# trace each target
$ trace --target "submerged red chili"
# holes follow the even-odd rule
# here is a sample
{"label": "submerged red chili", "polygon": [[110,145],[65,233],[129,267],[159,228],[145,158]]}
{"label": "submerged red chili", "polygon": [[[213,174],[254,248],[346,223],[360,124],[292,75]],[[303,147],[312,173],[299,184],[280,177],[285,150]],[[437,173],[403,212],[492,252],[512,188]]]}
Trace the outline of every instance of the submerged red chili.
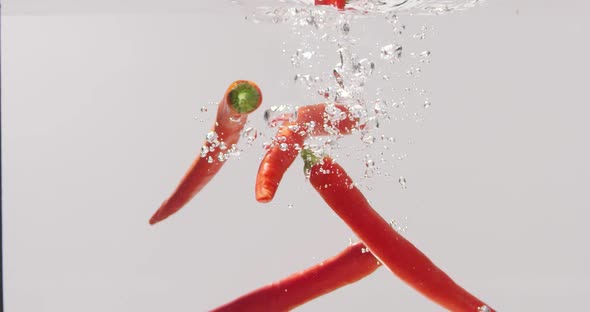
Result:
{"label": "submerged red chili", "polygon": [[347,1],[345,0],[315,0],[314,4],[317,5],[331,5],[338,8],[339,9],[344,9]]}
{"label": "submerged red chili", "polygon": [[[165,219],[179,210],[189,201],[214,177],[224,164],[224,153],[238,142],[242,130],[247,120],[247,115],[255,110],[260,106],[262,99],[262,94],[259,88],[253,81],[239,80],[232,83],[226,91],[218,106],[216,120],[212,132],[216,138],[206,140],[203,146],[204,153],[196,157],[188,170],[170,197],[164,201],[148,222],[152,225]],[[221,152],[221,160],[219,156]]]}
{"label": "submerged red chili", "polygon": [[325,201],[341,219],[345,222],[376,257],[396,275],[423,295],[450,311],[468,311],[472,312],[484,310],[494,311],[483,302],[458,285],[444,272],[439,268],[422,252],[397,232],[374,210],[343,168],[329,157],[320,158],[315,156],[307,149],[302,154],[306,163],[306,170],[309,170],[309,181]]}
{"label": "submerged red chili", "polygon": [[[333,134],[345,135],[351,133],[353,129],[360,128],[359,124],[359,118],[353,116],[347,107],[341,104],[335,104],[331,107],[325,103],[309,105],[298,108],[296,120],[292,122],[288,121],[283,123],[274,139],[275,143],[267,152],[262,160],[256,177],[255,192],[256,200],[263,203],[270,202],[274,197],[280,182],[284,174],[294,161],[307,138],[311,136],[323,136]],[[332,109],[332,113],[339,114],[341,118],[330,119],[326,110],[330,107]]]}
{"label": "submerged red chili", "polygon": [[247,312],[265,312],[288,311],[316,298],[364,278],[376,270],[381,264],[372,254],[368,252],[364,244],[360,242],[349,246],[337,255],[302,271],[293,274],[283,279],[257,289],[211,311],[214,312],[228,312],[232,311]]}

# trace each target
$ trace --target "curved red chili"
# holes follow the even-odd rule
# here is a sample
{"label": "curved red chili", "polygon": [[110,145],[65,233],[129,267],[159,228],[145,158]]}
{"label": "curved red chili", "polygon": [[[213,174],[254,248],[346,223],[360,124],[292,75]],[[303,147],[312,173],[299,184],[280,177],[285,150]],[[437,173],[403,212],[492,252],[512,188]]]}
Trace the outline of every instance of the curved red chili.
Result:
{"label": "curved red chili", "polygon": [[247,120],[247,115],[255,110],[260,106],[262,99],[262,94],[259,88],[253,81],[239,80],[232,83],[226,91],[224,97],[219,103],[214,128],[202,147],[202,153],[194,161],[170,197],[165,200],[148,222],[154,224],[165,219],[179,210],[199,192],[215,175],[223,165],[228,151],[235,147],[239,139],[241,131]]}
{"label": "curved red chili", "polygon": [[472,312],[484,310],[493,311],[480,300],[455,283],[452,279],[432,262],[429,258],[397,232],[374,210],[341,166],[328,157],[321,158],[314,156],[308,149],[302,152],[309,175],[309,181],[325,201],[333,210],[353,231],[368,247],[377,258],[395,274],[409,285],[428,298],[451,311],[466,311]]}
{"label": "curved red chili", "polygon": [[256,200],[263,203],[271,201],[278,187],[279,183],[287,169],[293,162],[298,157],[299,151],[303,146],[305,136],[299,134],[293,127],[297,127],[295,123],[285,122],[280,128],[275,138],[275,142],[265,155],[260,165],[257,176],[255,186],[255,192]]}
{"label": "curved red chili", "polygon": [[380,266],[380,262],[367,250],[364,244],[359,242],[348,247],[337,255],[302,271],[298,272],[278,281],[257,289],[211,311],[214,312],[228,312],[232,311],[247,312],[265,312],[288,311],[316,298],[364,278],[373,272]]}
{"label": "curved red chili", "polygon": [[[296,122],[284,122],[275,137],[273,146],[268,150],[261,162],[257,175],[255,187],[255,196],[257,201],[265,203],[269,202],[273,199],[283,175],[297,157],[299,151],[303,146],[305,139],[311,136],[321,136],[333,134],[340,134],[344,135],[349,134],[358,126],[359,118],[354,117],[345,105],[335,104],[332,108],[323,102],[322,104],[310,105],[298,108]],[[329,116],[336,114],[340,116]],[[332,111],[327,111],[330,107]]]}

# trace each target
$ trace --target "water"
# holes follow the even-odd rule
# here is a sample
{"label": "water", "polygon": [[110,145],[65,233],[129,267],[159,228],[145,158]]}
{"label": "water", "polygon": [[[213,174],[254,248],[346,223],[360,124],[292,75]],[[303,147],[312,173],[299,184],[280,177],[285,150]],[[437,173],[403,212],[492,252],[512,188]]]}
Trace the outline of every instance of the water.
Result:
{"label": "water", "polygon": [[243,132],[242,135],[245,140],[246,138],[246,141],[248,145],[252,145],[254,142],[258,137],[258,132],[255,128],[251,127],[246,127]]}
{"label": "water", "polygon": [[[333,69],[347,62],[333,47],[303,46],[289,24],[246,20],[256,8],[257,0],[230,1],[2,0],[2,206],[5,311],[207,311],[254,288],[318,262],[345,248],[347,238],[353,236],[303,179],[300,158],[290,168],[272,205],[256,204],[252,191],[263,143],[277,131],[264,122],[263,111],[275,105],[303,105],[331,99],[350,84],[351,76],[342,75],[342,87],[334,80]],[[575,311],[584,307],[590,279],[588,268],[587,183],[589,177],[588,116],[585,69],[590,67],[588,40],[590,2],[487,1],[485,6],[456,14],[395,12],[395,17],[360,14],[333,27],[343,36],[355,38],[354,53],[375,63],[374,71],[363,87],[367,101],[358,104],[361,117],[373,123],[366,134],[377,139],[366,149],[359,133],[313,143],[335,145],[332,152],[355,178],[364,176],[364,155],[392,174],[388,180],[376,174],[359,182],[374,184],[373,192],[362,190],[386,220],[412,220],[407,237],[443,266],[455,280],[501,311]],[[265,102],[246,125],[259,131],[251,146],[241,137],[241,159],[231,157],[208,187],[175,217],[153,228],[146,224],[149,217],[176,184],[201,149],[227,83],[240,78],[253,79],[263,87]],[[300,311],[378,311],[384,307],[411,312],[437,309],[382,268],[369,278],[303,306]],[[403,46],[401,61],[391,64],[380,58],[380,48],[392,43]],[[293,80],[297,72],[324,79],[325,88],[311,88]],[[297,49],[316,52],[296,70],[290,59]],[[386,116],[373,111],[378,99],[385,101]],[[396,180],[405,175],[409,186],[404,192]],[[45,9],[32,9],[35,2]],[[424,109],[426,99],[433,104]]]}
{"label": "water", "polygon": [[264,111],[264,119],[268,127],[273,128],[281,124],[286,121],[295,121],[297,117],[297,112],[295,108],[290,105],[279,105],[277,106],[272,106]]}
{"label": "water", "polygon": [[[321,153],[329,153],[333,158],[345,157],[364,164],[365,171],[359,178],[359,185],[372,189],[375,184],[384,182],[396,174],[401,161],[407,157],[405,143],[392,146],[395,140],[392,130],[400,125],[423,122],[431,105],[429,92],[420,85],[421,78],[431,61],[431,53],[427,39],[431,36],[433,27],[428,25],[406,27],[405,22],[411,14],[438,14],[465,9],[474,5],[473,1],[447,1],[443,3],[431,1],[352,1],[346,6],[350,9],[343,12],[327,6],[312,6],[309,1],[284,1],[280,3],[264,1],[243,2],[236,3],[245,8],[246,20],[258,24],[274,24],[278,27],[289,27],[293,36],[289,44],[284,44],[283,53],[287,56],[293,72],[293,86],[302,89],[311,103],[323,102],[344,104],[359,121],[358,127],[350,135],[341,135],[335,130],[331,136],[310,138],[307,142]],[[264,118],[268,127],[272,128],[287,120],[294,121],[297,108],[308,103],[303,102],[286,105],[272,106],[265,111]],[[268,131],[263,146],[274,145],[273,131]],[[403,125],[405,141],[411,139],[414,130]],[[365,25],[367,20],[378,21],[376,29],[367,29]],[[341,118],[336,114],[328,115],[325,122],[333,122]],[[365,39],[372,32],[380,32],[379,36],[371,41]],[[391,140],[376,140],[380,137],[387,137]]]}
{"label": "water", "polygon": [[[14,73],[23,73],[22,92],[11,82],[8,95],[22,94],[22,112],[18,106],[8,107],[8,120],[22,120],[22,127],[6,133],[23,133],[8,150],[21,151],[14,159],[22,159],[21,178],[15,185],[22,192],[8,194],[20,201],[6,212],[12,236],[20,239],[10,245],[7,271],[14,272],[10,280],[11,304],[36,310],[53,309],[84,310],[88,302],[97,302],[96,310],[161,310],[162,306],[177,310],[207,310],[246,290],[310,264],[300,259],[314,254],[318,260],[337,252],[340,247],[323,240],[339,231],[317,196],[308,190],[300,171],[300,160],[293,165],[281,186],[276,201],[289,201],[273,209],[257,207],[252,198],[252,184],[264,143],[272,142],[280,121],[296,119],[296,107],[321,101],[345,104],[362,123],[350,136],[331,131],[329,136],[308,140],[308,144],[345,162],[358,179],[356,186],[368,190],[386,177],[398,177],[400,163],[406,156],[408,132],[390,130],[404,121],[415,125],[414,114],[421,111],[428,95],[418,77],[428,69],[428,43],[430,28],[405,26],[409,3],[397,6],[397,15],[381,13],[369,16],[353,12],[342,14],[331,8],[302,7],[301,12],[285,11],[259,18],[262,11],[256,7],[245,14],[251,22],[290,28],[294,37],[285,38],[284,52],[259,44],[262,54],[284,54],[284,68],[254,72],[247,62],[235,62],[234,46],[219,44],[219,35],[208,35],[218,16],[71,16],[22,18],[31,31],[12,41],[29,43],[7,55]],[[239,145],[226,146],[211,129],[217,104],[228,80],[253,76],[271,86],[284,69],[293,73],[283,81],[285,89],[302,91],[305,101],[280,104],[277,92],[269,86],[267,101],[244,128]],[[227,161],[219,175],[188,206],[161,226],[149,227],[145,221],[176,183],[195,156],[206,162]],[[381,42],[364,43],[363,19],[378,18],[385,31]],[[336,122],[344,118],[340,111],[329,106],[325,122]],[[40,197],[28,196],[30,186],[19,181],[29,181],[33,172]],[[252,63],[262,64],[265,60],[245,51]],[[45,151],[43,164],[34,159],[39,150]],[[247,46],[249,40],[234,38],[236,46]],[[382,48],[392,45],[392,53],[382,58]],[[285,151],[284,137],[273,142]],[[174,293],[176,298],[160,295]],[[194,22],[202,17],[207,23]],[[72,293],[67,299],[60,293]]]}

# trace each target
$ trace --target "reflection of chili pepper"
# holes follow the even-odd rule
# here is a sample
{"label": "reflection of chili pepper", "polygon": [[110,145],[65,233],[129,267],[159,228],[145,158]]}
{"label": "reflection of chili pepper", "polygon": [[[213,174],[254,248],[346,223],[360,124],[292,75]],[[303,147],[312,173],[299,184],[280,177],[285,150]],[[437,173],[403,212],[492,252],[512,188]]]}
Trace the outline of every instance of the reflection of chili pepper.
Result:
{"label": "reflection of chili pepper", "polygon": [[419,292],[440,305],[451,311],[493,311],[482,302],[458,285],[426,256],[412,244],[395,231],[378,213],[374,211],[360,191],[354,185],[351,179],[341,166],[328,157],[321,159],[308,150],[302,152],[309,175],[309,180],[325,201],[368,247],[373,254],[379,259],[395,274]]}
{"label": "reflection of chili pepper", "polygon": [[316,298],[342,287],[355,282],[374,272],[380,265],[376,258],[370,253],[362,243],[357,243],[348,247],[337,255],[305,270],[294,274],[281,280],[257,289],[211,311],[214,312],[227,312],[231,311],[250,312],[261,312],[288,311]]}
{"label": "reflection of chili pepper", "polygon": [[358,118],[354,118],[346,107],[340,104],[336,104],[332,107],[325,104],[317,104],[302,107],[297,110],[297,117],[295,122],[285,122],[281,127],[274,140],[274,144],[265,155],[260,165],[257,176],[255,187],[255,193],[256,199],[260,202],[268,202],[272,200],[276,192],[283,175],[297,157],[300,148],[302,148],[305,139],[310,136],[319,136],[333,134],[348,134],[358,125]]}
{"label": "reflection of chili pepper", "polygon": [[345,5],[347,1],[345,0],[315,0],[315,5],[331,5],[336,7],[339,9],[344,9]]}
{"label": "reflection of chili pepper", "polygon": [[148,223],[154,224],[168,217],[180,209],[191,199],[209,182],[222,166],[228,155],[235,147],[239,139],[241,131],[246,123],[247,115],[259,107],[262,100],[262,95],[260,89],[254,82],[239,79],[230,85],[218,106],[216,121],[213,131],[207,135],[207,139],[202,148],[201,155],[195,159],[191,166],[171,196],[165,201],[151,218]]}

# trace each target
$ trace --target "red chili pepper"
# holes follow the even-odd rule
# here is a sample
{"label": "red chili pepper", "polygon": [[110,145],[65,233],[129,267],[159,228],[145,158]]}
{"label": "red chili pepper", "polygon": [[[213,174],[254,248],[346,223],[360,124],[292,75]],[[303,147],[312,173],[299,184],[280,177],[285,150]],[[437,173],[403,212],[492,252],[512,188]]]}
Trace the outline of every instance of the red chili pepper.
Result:
{"label": "red chili pepper", "polygon": [[395,274],[416,290],[443,307],[451,311],[495,311],[488,307],[481,301],[454,282],[451,278],[434,264],[429,258],[392,228],[371,206],[341,166],[328,157],[321,159],[308,150],[302,152],[309,175],[309,179],[311,183],[325,201],[368,247],[377,258]]}
{"label": "red chili pepper", "polygon": [[[333,107],[323,103],[319,104],[309,105],[298,108],[296,122],[307,134],[307,136],[320,136],[334,134],[339,134],[343,135],[350,134],[354,129],[358,128],[359,118],[353,116],[347,107],[341,104],[334,104]],[[340,116],[333,116],[337,114]]]}
{"label": "red chili pepper", "polygon": [[[310,105],[302,107],[297,110],[297,117],[295,122],[285,122],[280,128],[274,140],[274,144],[266,154],[261,162],[258,172],[255,187],[255,192],[256,200],[264,203],[272,200],[278,188],[278,186],[284,174],[296,158],[306,138],[310,136],[320,136],[334,134],[349,134],[353,129],[357,128],[359,119],[352,116],[348,109],[344,105],[338,104],[334,104],[333,111],[327,112],[328,106],[322,102],[322,104]],[[338,114],[341,116],[330,116],[330,114]]]}
{"label": "red chili pepper", "polygon": [[215,175],[223,165],[228,152],[235,148],[243,128],[247,120],[247,115],[257,109],[261,105],[262,97],[260,89],[253,81],[239,80],[232,83],[226,91],[218,106],[216,122],[212,131],[203,146],[201,155],[196,158],[175,190],[169,198],[165,200],[148,222],[154,224],[165,219],[180,209],[198,193]]}
{"label": "red chili pepper", "polygon": [[265,312],[288,311],[316,298],[359,280],[372,273],[380,266],[380,262],[370,253],[362,243],[357,243],[348,247],[337,255],[305,270],[291,275],[283,279],[255,290],[211,311],[214,312],[228,312],[232,311],[247,312]]}
{"label": "red chili pepper", "polygon": [[315,0],[315,5],[331,5],[336,7],[341,10],[345,8],[346,0]]}
{"label": "red chili pepper", "polygon": [[271,201],[275,194],[279,183],[287,169],[297,157],[299,150],[303,145],[305,137],[296,132],[293,128],[297,124],[286,122],[280,128],[275,138],[275,142],[265,155],[260,165],[257,176],[255,186],[255,192],[256,200],[263,203]]}

